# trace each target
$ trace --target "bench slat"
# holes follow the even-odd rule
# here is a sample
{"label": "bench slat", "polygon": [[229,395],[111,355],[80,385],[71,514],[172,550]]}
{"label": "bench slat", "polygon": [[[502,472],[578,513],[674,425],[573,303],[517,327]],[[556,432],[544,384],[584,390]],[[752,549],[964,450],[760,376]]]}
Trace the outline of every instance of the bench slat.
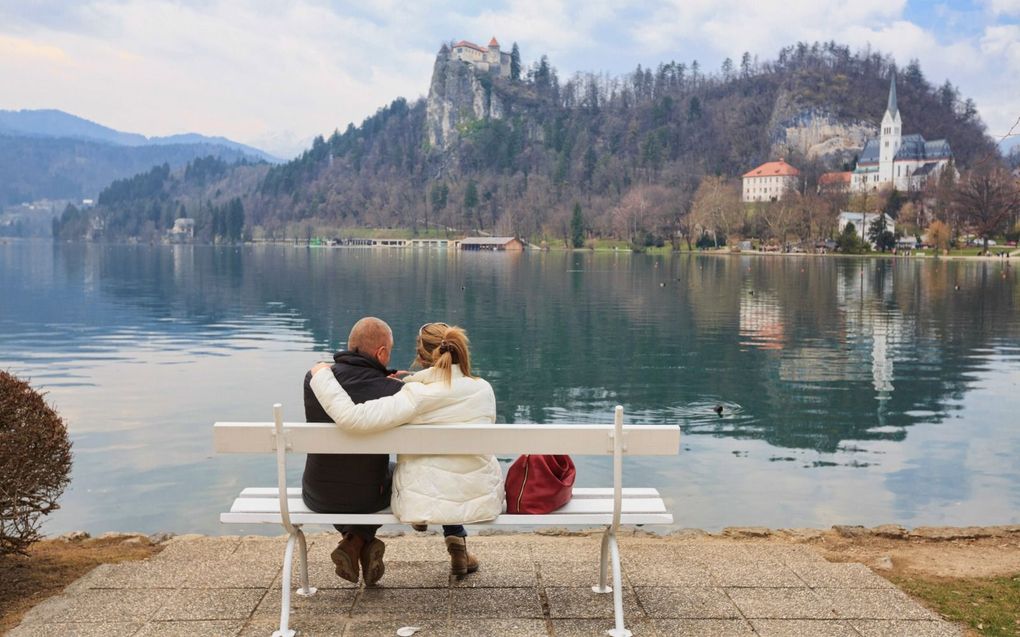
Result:
{"label": "bench slat", "polygon": [[[589,513],[585,514],[566,514],[554,513],[546,515],[518,515],[504,514],[489,522],[469,526],[510,526],[563,525],[600,526],[612,524],[612,514]],[[391,514],[332,514],[292,513],[290,517],[293,524],[301,525],[312,524],[320,525],[353,524],[371,525],[402,524]],[[252,524],[261,524],[265,523],[280,524],[280,514],[276,513],[223,513],[220,517],[221,523]],[[668,525],[673,523],[673,516],[669,513],[622,513],[620,523],[630,525],[660,524]]]}
{"label": "bench slat", "polygon": [[[427,454],[532,454],[611,455],[610,434],[613,430],[612,424],[454,424],[406,425],[368,435],[344,432],[331,423],[285,423],[288,451],[296,453],[380,453]],[[216,422],[214,426],[214,447],[218,453],[266,453],[275,451],[274,424],[265,422]],[[675,455],[679,452],[680,428],[674,425],[624,425],[625,455]]]}
{"label": "bench slat", "polygon": [[[573,498],[613,497],[613,488],[597,488],[575,487],[573,491]],[[278,489],[274,487],[250,487],[242,490],[240,494],[241,498],[254,498],[261,497],[278,498]],[[622,491],[623,497],[659,497],[659,491],[654,488],[632,488],[624,487]],[[300,487],[292,487],[287,489],[288,496],[300,498],[302,490]]]}
{"label": "bench slat", "polygon": [[[572,500],[556,512],[563,515],[601,513],[612,513],[614,501],[609,499],[578,499]],[[279,514],[279,501],[271,498],[237,498],[230,509],[230,513],[274,513]],[[661,513],[667,511],[664,502],[658,498],[623,498],[621,511],[625,513]],[[288,507],[291,515],[314,512],[310,511],[300,498],[288,498]]]}

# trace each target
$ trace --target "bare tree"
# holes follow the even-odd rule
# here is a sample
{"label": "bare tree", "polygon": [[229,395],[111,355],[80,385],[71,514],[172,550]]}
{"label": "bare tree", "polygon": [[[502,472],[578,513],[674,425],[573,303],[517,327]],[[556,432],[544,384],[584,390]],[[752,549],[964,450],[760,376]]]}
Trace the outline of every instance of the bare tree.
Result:
{"label": "bare tree", "polygon": [[706,232],[722,233],[729,243],[745,223],[746,217],[737,187],[723,177],[710,176],[703,179],[695,192],[691,215],[694,225]]}
{"label": "bare tree", "polygon": [[1009,222],[1015,220],[1020,213],[1020,192],[1007,171],[996,165],[972,172],[963,180],[954,199],[954,205],[970,230],[983,239],[983,253],[987,253],[989,238],[1004,230]]}

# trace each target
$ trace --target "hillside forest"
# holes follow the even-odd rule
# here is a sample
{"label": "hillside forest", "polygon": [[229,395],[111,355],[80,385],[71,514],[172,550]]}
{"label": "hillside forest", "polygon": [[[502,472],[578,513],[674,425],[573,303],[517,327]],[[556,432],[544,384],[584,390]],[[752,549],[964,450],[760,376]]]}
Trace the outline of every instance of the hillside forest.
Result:
{"label": "hillside forest", "polygon": [[[505,107],[505,117],[468,119],[448,147],[431,147],[427,140],[427,98],[394,101],[360,123],[318,138],[300,157],[278,166],[231,164],[218,160],[196,160],[176,171],[164,166],[109,186],[91,212],[70,211],[53,228],[60,238],[80,238],[88,225],[94,238],[156,238],[181,215],[196,218],[196,238],[214,241],[216,211],[238,199],[244,211],[244,237],[286,239],[315,235],[342,236],[348,228],[406,228],[417,234],[460,234],[482,232],[581,245],[604,238],[626,241],[635,246],[692,243],[711,235],[716,244],[745,236],[783,243],[833,237],[839,209],[887,210],[908,231],[918,231],[936,221],[945,223],[955,237],[968,223],[953,201],[972,170],[1003,176],[1003,160],[978,115],[976,105],[948,81],[932,83],[915,60],[901,68],[886,54],[830,43],[799,43],[781,50],[775,60],[761,61],[747,53],[711,72],[696,61],[664,63],[620,76],[580,73],[562,79],[546,57],[504,79],[486,75],[478,79],[488,98],[496,95]],[[781,201],[744,206],[739,201],[740,174],[773,157],[782,123],[819,113],[849,124],[863,122],[877,129],[895,72],[905,134],[919,133],[928,139],[947,138],[952,146],[961,184],[949,174],[919,193],[881,192],[852,198],[847,193],[818,191],[818,177],[826,171],[853,169],[857,157],[850,155],[808,157],[784,147],[785,159],[803,172],[799,188]]]}

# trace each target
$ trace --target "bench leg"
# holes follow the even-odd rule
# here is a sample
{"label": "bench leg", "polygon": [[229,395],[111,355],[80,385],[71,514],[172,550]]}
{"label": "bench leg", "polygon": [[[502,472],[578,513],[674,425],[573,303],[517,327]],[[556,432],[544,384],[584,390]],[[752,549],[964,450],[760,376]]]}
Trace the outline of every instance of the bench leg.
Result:
{"label": "bench leg", "polygon": [[272,637],[294,637],[295,631],[289,628],[291,581],[294,545],[300,531],[291,534],[286,545],[284,562],[281,577],[281,597],[280,628],[272,634]]}
{"label": "bench leg", "polygon": [[618,547],[615,535],[611,535],[609,540],[613,570],[613,585],[615,625],[613,629],[606,631],[612,637],[632,637],[632,633],[624,627],[623,594],[621,570],[620,560]]}
{"label": "bench leg", "polygon": [[612,530],[608,528],[604,532],[601,544],[599,575],[599,584],[592,587],[593,592],[602,594],[612,592],[613,588],[607,585],[607,574],[609,547],[609,541],[612,534]]}
{"label": "bench leg", "polygon": [[307,550],[306,541],[304,534],[300,529],[296,529],[296,535],[298,536],[299,552],[299,563],[301,582],[301,587],[296,591],[298,595],[305,597],[310,597],[316,593],[318,589],[309,586],[308,575]]}

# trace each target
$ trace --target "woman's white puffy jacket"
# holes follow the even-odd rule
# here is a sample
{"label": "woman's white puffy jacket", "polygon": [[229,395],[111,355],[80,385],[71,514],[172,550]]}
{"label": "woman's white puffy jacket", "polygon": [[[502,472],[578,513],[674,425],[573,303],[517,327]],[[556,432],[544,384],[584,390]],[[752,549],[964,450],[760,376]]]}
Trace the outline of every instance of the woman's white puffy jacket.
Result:
{"label": "woman's white puffy jacket", "polygon": [[[311,379],[311,387],[324,409],[342,429],[353,432],[381,431],[404,424],[495,423],[496,411],[494,393],[489,383],[482,379],[465,377],[458,366],[453,365],[451,384],[446,384],[432,367],[405,378],[405,387],[395,395],[355,404],[344,391],[328,368],[321,370]],[[447,456],[401,454],[398,460],[393,482],[392,512],[403,523],[464,524],[490,520],[501,514],[504,497],[501,468],[494,456],[451,455]]]}

